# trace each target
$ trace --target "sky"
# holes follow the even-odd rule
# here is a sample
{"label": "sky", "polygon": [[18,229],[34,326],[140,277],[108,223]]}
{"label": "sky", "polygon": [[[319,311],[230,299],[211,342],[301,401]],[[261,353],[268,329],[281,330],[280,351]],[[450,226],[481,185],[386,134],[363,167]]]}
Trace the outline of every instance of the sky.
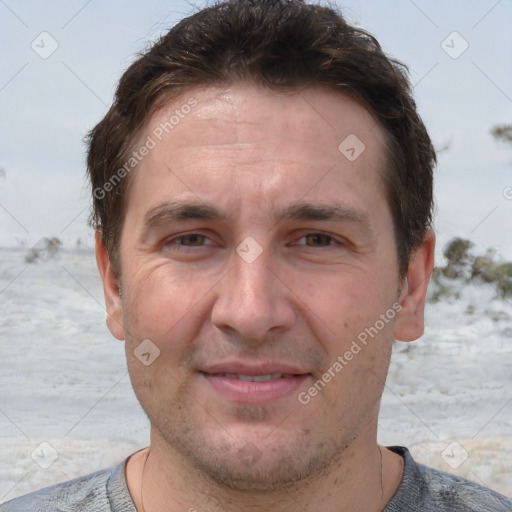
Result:
{"label": "sky", "polygon": [[[69,247],[74,247],[79,239],[82,245],[93,247],[92,231],[87,225],[90,202],[85,170],[85,148],[83,138],[105,114],[111,102],[118,79],[138,53],[179,20],[206,4],[200,1],[70,0],[0,0],[0,246],[23,245],[30,247],[44,237],[58,237]],[[437,148],[442,149],[435,177],[437,249],[438,257],[448,241],[455,236],[472,239],[478,254],[493,246],[501,258],[512,260],[512,147],[496,141],[489,131],[496,124],[512,124],[512,46],[512,0],[507,0],[342,0],[335,2],[348,21],[373,33],[387,53],[408,65],[419,111]]]}

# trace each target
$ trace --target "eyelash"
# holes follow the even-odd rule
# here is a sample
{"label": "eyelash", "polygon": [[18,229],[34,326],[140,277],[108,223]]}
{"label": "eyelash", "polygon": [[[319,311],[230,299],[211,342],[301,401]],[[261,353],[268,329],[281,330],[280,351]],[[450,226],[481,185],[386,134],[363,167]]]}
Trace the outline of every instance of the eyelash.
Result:
{"label": "eyelash", "polygon": [[[304,235],[298,240],[300,240],[304,238],[311,237],[317,237],[319,236],[328,238],[330,243],[326,246],[315,246],[318,247],[329,247],[333,245],[339,244],[342,242],[340,242],[333,237],[333,236],[326,233],[318,232],[312,232]],[[304,244],[299,244],[302,245]]]}
{"label": "eyelash", "polygon": [[[180,235],[172,239],[165,243],[171,242],[175,242],[174,241],[189,237],[197,237],[205,239],[208,239],[208,237],[199,233],[190,233],[186,234]],[[187,246],[184,244],[178,244],[176,245]],[[194,247],[198,247],[195,245],[191,246]]]}
{"label": "eyelash", "polygon": [[[180,248],[177,250],[189,250],[184,248],[188,248],[205,247],[205,245],[213,245],[211,244],[192,245],[188,245],[181,243],[177,243],[178,240],[183,239],[189,237],[198,237],[204,240],[210,240],[207,236],[200,233],[191,232],[193,233],[188,233],[179,235],[173,238],[164,241],[163,246],[167,246],[172,243],[175,247]],[[327,238],[329,243],[327,245],[313,246],[308,246],[305,244],[299,244],[307,247],[318,248],[322,248],[331,247],[335,245],[345,245],[343,241],[338,240],[333,236],[326,233],[320,232],[308,232],[300,237],[299,240],[305,239],[308,237],[317,237],[319,236]]]}

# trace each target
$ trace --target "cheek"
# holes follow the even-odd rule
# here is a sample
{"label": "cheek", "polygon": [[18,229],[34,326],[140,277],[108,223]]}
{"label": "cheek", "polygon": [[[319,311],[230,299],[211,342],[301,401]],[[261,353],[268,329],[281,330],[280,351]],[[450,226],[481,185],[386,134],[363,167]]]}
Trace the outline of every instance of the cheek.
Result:
{"label": "cheek", "polygon": [[[325,280],[322,286],[307,286],[311,307],[317,315],[307,313],[316,336],[320,340],[327,355],[327,363],[335,375],[332,394],[325,394],[325,400],[332,400],[332,407],[338,407],[340,403],[355,408],[366,407],[380,396],[384,384],[392,348],[394,319],[397,312],[392,308],[394,296],[390,291],[393,286],[383,287],[372,273],[354,273],[350,275],[346,273],[343,280]],[[361,401],[361,397],[367,395],[367,400]]]}
{"label": "cheek", "polygon": [[345,339],[357,336],[362,330],[373,325],[392,305],[394,297],[390,290],[395,289],[390,285],[380,282],[378,277],[369,272],[357,271],[349,271],[328,275],[308,282],[301,294],[302,301],[305,305],[305,311],[309,310],[308,317],[317,317],[317,323],[323,324],[332,337],[336,339]]}
{"label": "cheek", "polygon": [[194,313],[205,297],[209,288],[202,279],[198,279],[189,273],[172,272],[168,265],[163,264],[150,269],[138,269],[130,283],[129,294],[128,315],[131,320],[137,322],[139,327],[145,327],[151,333],[157,334],[170,331],[181,322],[186,321],[188,316]]}
{"label": "cheek", "polygon": [[198,285],[174,279],[163,273],[154,272],[146,275],[142,279],[132,280],[132,288],[127,291],[125,315],[126,345],[126,353],[128,369],[133,388],[139,400],[146,409],[155,412],[161,409],[163,403],[160,403],[162,390],[168,395],[168,400],[174,404],[182,386],[187,386],[187,368],[181,365],[194,348],[194,343],[203,324],[206,299],[198,300],[201,296]]}
{"label": "cheek", "polygon": [[[175,378],[180,379],[180,365],[194,346],[194,340],[198,339],[198,334],[204,323],[209,305],[208,289],[212,288],[199,279],[177,278],[160,266],[149,272],[138,272],[126,291],[125,322],[127,358],[132,361],[131,368],[137,375],[142,374],[147,375],[161,373],[158,368],[163,368]],[[136,357],[140,352],[143,342],[147,345],[152,358],[157,355],[153,363],[146,367]]]}

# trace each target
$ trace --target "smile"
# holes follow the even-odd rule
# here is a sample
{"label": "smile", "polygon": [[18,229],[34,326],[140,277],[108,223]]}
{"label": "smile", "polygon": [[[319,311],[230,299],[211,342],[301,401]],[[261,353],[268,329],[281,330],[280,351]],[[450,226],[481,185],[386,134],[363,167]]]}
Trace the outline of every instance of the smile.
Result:
{"label": "smile", "polygon": [[241,373],[221,372],[223,373],[212,373],[200,372],[211,391],[225,399],[239,403],[262,403],[286,398],[295,397],[300,387],[304,384],[305,380],[311,378],[311,374],[271,373],[255,375],[248,375]]}
{"label": "smile", "polygon": [[244,381],[265,382],[271,380],[282,378],[292,378],[295,376],[291,374],[284,374],[280,373],[261,375],[255,375],[255,376],[239,374],[231,373],[227,373],[223,374],[217,374],[215,375],[223,376],[230,379],[236,379]]}

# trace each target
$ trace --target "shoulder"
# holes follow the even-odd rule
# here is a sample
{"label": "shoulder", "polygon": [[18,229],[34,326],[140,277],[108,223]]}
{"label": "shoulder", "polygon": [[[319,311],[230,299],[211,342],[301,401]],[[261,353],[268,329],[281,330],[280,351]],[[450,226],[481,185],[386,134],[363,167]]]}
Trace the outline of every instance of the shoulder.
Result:
{"label": "shoulder", "polygon": [[435,503],[445,507],[447,511],[463,511],[467,512],[471,511],[478,512],[482,511],[491,512],[512,512],[512,498],[508,498],[488,488],[467,479],[441,471],[436,470],[422,465],[418,465],[427,489],[428,493],[432,498]]}
{"label": "shoulder", "polygon": [[404,457],[405,463],[404,475],[400,486],[385,510],[387,512],[396,512],[403,510],[429,512],[512,512],[512,498],[509,498],[481,485],[461,477],[438,470],[416,463],[406,448],[400,447],[390,448]]}
{"label": "shoulder", "polygon": [[[131,503],[124,476],[124,468],[125,460],[120,464],[112,468],[106,469],[27,494],[0,505],[0,512],[109,512],[118,510],[117,506],[112,508],[112,500],[128,501],[127,507]],[[126,512],[136,509],[125,508]]]}

